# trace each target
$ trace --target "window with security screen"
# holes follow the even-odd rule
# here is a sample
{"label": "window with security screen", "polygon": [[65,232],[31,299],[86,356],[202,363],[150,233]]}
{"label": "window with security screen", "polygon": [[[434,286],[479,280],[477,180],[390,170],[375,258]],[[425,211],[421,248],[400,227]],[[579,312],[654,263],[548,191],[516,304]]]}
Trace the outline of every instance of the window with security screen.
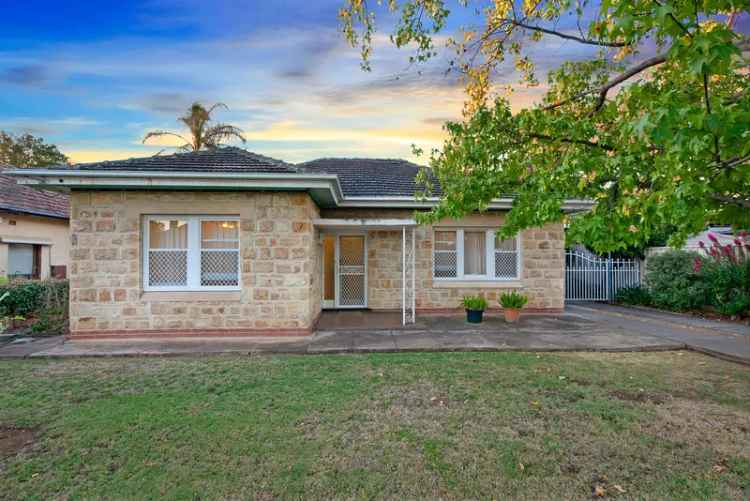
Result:
{"label": "window with security screen", "polygon": [[504,240],[498,239],[494,229],[478,228],[472,228],[446,229],[440,228],[434,230],[433,255],[433,277],[437,280],[468,280],[491,281],[516,280],[520,279],[520,237]]}
{"label": "window with security screen", "polygon": [[239,219],[230,217],[170,216],[150,216],[146,218],[144,241],[144,285],[146,290],[178,291],[201,290],[237,290],[240,285],[240,261]]}

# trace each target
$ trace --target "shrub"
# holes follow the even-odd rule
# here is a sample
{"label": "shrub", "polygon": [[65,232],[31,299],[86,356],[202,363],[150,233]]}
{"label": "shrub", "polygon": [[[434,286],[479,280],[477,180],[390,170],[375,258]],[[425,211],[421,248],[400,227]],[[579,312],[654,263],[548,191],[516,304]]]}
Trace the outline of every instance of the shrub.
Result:
{"label": "shrub", "polygon": [[509,293],[504,293],[499,297],[499,302],[503,308],[510,309],[522,309],[526,305],[528,301],[528,297],[515,291]]}
{"label": "shrub", "polygon": [[652,303],[652,298],[649,289],[643,286],[634,286],[630,287],[626,287],[618,290],[615,298],[616,302],[633,305],[642,305],[647,306]]}
{"label": "shrub", "polygon": [[486,310],[487,304],[486,299],[480,296],[464,296],[462,303],[465,308],[469,310],[482,311]]}
{"label": "shrub", "polygon": [[36,319],[40,325],[32,324],[32,331],[39,333],[47,330],[48,326],[55,326],[53,331],[58,332],[64,328],[68,310],[68,282],[64,280],[51,280],[43,281],[26,280],[22,281],[14,281],[0,286],[0,295],[5,297],[0,303],[0,317],[11,317],[15,318],[22,317]]}
{"label": "shrub", "polygon": [[716,308],[720,313],[731,316],[738,315],[750,315],[750,240],[745,232],[734,240],[733,244],[721,245],[713,235],[709,234],[711,245],[707,247],[703,242],[699,243],[706,255],[695,259],[693,265],[696,272],[706,285],[708,303]]}
{"label": "shrub", "polygon": [[694,265],[695,259],[701,257],[697,253],[678,250],[673,250],[652,257],[647,261],[646,276],[646,283],[651,293],[651,301],[654,306],[674,310],[687,310],[700,308],[707,304],[707,287]]}

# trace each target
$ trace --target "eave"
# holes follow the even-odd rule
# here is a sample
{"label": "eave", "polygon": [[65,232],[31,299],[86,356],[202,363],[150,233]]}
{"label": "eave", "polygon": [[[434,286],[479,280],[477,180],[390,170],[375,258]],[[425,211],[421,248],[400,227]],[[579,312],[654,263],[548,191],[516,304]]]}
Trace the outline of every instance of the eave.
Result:
{"label": "eave", "polygon": [[[311,173],[194,172],[184,171],[130,171],[55,169],[17,169],[4,172],[18,178],[18,183],[44,189],[61,191],[80,190],[217,190],[236,191],[240,190],[257,191],[306,191],[320,208],[386,208],[429,209],[437,205],[440,201],[439,197],[419,198],[408,196],[344,196],[337,174]],[[562,207],[563,211],[570,213],[590,210],[594,203],[586,200],[566,200]],[[487,210],[507,210],[512,208],[513,197],[501,197],[488,204]]]}

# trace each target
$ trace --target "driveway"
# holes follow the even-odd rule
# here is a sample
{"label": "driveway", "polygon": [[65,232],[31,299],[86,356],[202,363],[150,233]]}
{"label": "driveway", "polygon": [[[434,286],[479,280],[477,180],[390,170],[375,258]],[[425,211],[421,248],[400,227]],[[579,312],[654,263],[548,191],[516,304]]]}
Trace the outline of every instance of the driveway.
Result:
{"label": "driveway", "polygon": [[600,303],[575,303],[566,307],[566,312],[594,322],[605,324],[624,329],[638,335],[643,334],[659,338],[667,342],[682,343],[691,349],[735,361],[750,363],[750,326],[738,323],[712,320],[644,308],[625,307]]}

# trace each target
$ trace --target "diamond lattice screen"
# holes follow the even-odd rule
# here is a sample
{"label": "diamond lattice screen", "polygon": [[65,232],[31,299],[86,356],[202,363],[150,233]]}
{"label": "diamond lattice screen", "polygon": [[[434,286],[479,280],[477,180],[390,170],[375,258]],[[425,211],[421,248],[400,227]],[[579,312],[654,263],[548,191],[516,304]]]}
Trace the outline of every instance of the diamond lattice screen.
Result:
{"label": "diamond lattice screen", "polygon": [[349,306],[364,305],[365,301],[365,269],[364,262],[365,258],[364,247],[364,237],[356,236],[341,236],[339,243],[339,252],[340,296],[339,301],[342,306]]}
{"label": "diamond lattice screen", "polygon": [[343,306],[349,306],[364,305],[364,274],[359,274],[343,275],[340,276],[340,304]]}
{"label": "diamond lattice screen", "polygon": [[513,278],[517,276],[517,258],[515,252],[509,252],[499,251],[495,253],[495,276],[498,278]]}
{"label": "diamond lattice screen", "polygon": [[434,236],[434,276],[441,278],[449,278],[457,276],[457,248],[456,243],[457,235],[456,231],[435,231]]}
{"label": "diamond lattice screen", "polygon": [[187,285],[187,250],[150,250],[148,268],[149,285],[154,287],[183,286]]}
{"label": "diamond lattice screen", "polygon": [[201,286],[237,286],[239,282],[239,252],[235,250],[201,250]]}
{"label": "diamond lattice screen", "polygon": [[440,278],[453,277],[457,277],[457,255],[455,251],[435,251],[434,260],[434,276]]}

